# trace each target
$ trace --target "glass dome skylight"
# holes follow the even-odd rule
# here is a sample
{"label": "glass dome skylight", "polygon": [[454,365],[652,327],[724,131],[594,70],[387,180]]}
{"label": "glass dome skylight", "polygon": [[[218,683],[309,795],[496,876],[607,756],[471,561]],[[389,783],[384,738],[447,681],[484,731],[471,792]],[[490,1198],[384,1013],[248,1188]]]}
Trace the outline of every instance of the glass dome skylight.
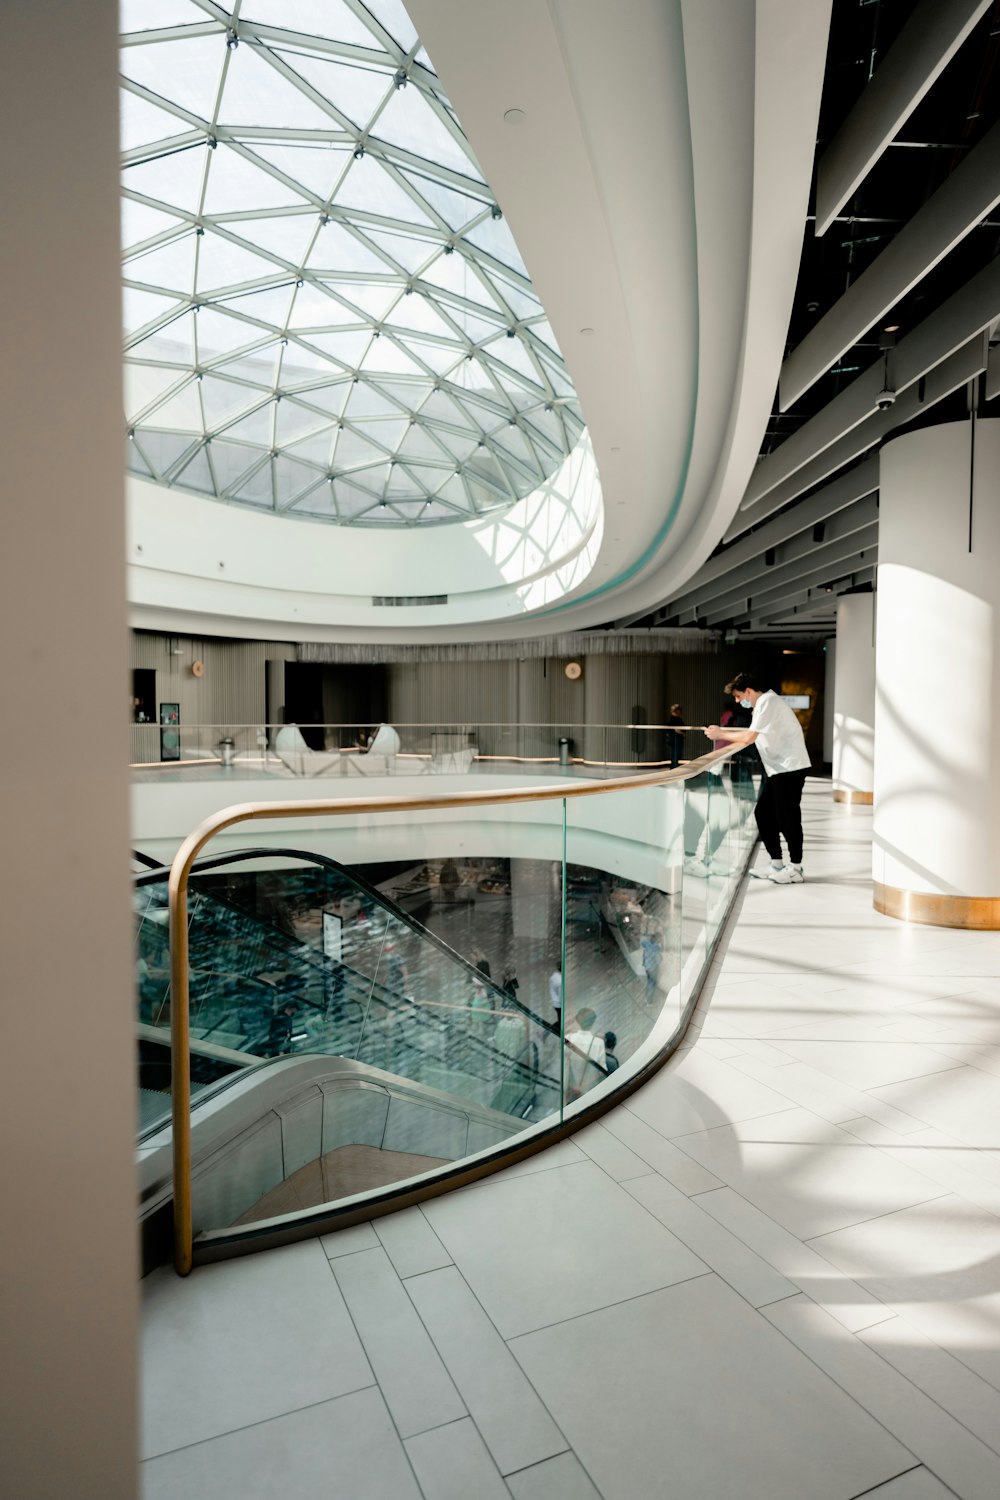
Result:
{"label": "glass dome skylight", "polygon": [[265,510],[341,523],[407,524],[461,520],[509,506],[555,473],[582,430],[582,417],[556,343],[511,235],[400,0],[235,0],[231,12],[209,0],[123,0],[122,100],[124,291],[128,457],[131,471],[164,484]]}

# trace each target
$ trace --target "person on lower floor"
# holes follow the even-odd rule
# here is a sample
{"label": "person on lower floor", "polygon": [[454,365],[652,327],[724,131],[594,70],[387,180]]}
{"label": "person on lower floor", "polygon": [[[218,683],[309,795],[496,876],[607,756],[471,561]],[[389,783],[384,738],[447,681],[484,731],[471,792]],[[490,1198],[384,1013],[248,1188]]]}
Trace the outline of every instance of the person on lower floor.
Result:
{"label": "person on lower floor", "polygon": [[[801,798],[810,762],[800,723],[791,709],[755,672],[742,672],[729,685],[740,707],[753,713],[748,729],[730,729],[715,725],[707,727],[707,737],[737,745],[755,745],[766,775],[762,782],[755,810],[758,831],[770,858],[770,865],[751,871],[752,875],[781,884],[801,883],[804,879]],[[782,836],[787,847],[788,862],[783,861]]]}

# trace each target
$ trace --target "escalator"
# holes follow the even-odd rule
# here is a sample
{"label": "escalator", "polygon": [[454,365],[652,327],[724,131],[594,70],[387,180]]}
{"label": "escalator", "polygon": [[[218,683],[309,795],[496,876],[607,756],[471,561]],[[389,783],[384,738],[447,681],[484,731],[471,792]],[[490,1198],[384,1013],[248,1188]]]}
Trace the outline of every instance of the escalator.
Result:
{"label": "escalator", "polygon": [[[321,1161],[325,1192],[334,1180],[358,1188],[359,1174],[377,1177],[389,1169],[448,1161],[509,1136],[560,1110],[569,1054],[584,1089],[601,1081],[605,1072],[562,1041],[551,1026],[357,873],[325,857],[287,848],[225,853],[196,862],[190,882],[189,915],[192,1121],[205,1153],[202,1228],[220,1229],[255,1211],[281,1212],[293,1185],[301,1206],[305,1179]],[[144,1165],[144,1215],[163,1211],[170,1197],[165,1153],[169,1137],[170,1011],[167,869],[145,868],[134,876],[138,1010],[140,1157]],[[276,1118],[279,1141],[255,1156],[245,1143],[270,1131]]]}

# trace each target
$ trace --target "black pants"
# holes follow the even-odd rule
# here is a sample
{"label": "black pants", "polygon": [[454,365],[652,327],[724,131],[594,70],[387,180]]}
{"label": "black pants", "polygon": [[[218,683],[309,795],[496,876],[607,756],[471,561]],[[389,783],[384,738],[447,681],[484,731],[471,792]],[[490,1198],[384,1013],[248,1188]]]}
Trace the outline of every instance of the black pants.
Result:
{"label": "black pants", "polygon": [[788,848],[789,861],[793,864],[802,864],[803,838],[800,806],[806,774],[805,770],[769,775],[763,780],[755,809],[755,816],[760,836],[772,860],[782,860],[780,835],[784,835]]}

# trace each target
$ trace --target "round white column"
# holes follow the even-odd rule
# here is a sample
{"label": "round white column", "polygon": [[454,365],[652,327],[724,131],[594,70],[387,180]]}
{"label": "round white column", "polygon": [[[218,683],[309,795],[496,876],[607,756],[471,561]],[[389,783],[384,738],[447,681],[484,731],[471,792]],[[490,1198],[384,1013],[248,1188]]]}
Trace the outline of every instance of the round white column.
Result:
{"label": "round white column", "polygon": [[875,689],[874,593],[844,595],[838,602],[834,684],[833,767],[834,799],[841,802],[869,804],[873,801]]}
{"label": "round white column", "polygon": [[913,432],[888,443],[881,454],[878,609],[877,613],[873,876],[875,906],[891,915],[946,926],[1000,928],[1000,420],[978,420],[973,433],[967,420]]}

